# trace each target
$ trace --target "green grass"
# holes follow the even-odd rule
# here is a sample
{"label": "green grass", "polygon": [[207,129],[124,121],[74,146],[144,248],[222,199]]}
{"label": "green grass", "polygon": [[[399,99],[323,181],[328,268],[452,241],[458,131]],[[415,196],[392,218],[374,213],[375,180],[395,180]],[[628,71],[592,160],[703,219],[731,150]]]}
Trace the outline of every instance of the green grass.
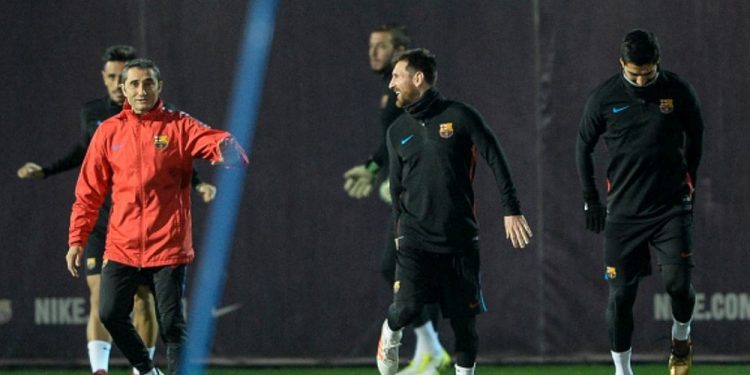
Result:
{"label": "green grass", "polygon": [[[477,375],[610,375],[614,373],[612,365],[531,365],[509,366],[481,366],[477,368]],[[224,369],[209,369],[205,375],[377,375],[377,369],[374,367],[341,368],[270,368]],[[691,375],[750,375],[750,365],[732,365],[698,364],[691,370]],[[41,369],[0,369],[0,374],[47,375],[81,375],[89,373],[85,369],[73,370]],[[634,364],[634,371],[636,375],[667,375],[666,364]],[[116,368],[110,370],[110,375],[126,375],[130,373],[124,368]],[[442,375],[452,375],[453,371],[445,371]]]}

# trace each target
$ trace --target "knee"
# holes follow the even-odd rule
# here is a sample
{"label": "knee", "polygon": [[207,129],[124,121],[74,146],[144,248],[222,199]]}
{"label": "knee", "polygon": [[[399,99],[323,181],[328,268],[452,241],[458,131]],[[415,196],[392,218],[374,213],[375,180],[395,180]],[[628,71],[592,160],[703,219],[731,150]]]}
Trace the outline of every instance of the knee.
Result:
{"label": "knee", "polygon": [[139,290],[134,300],[134,315],[140,319],[145,320],[153,320],[155,317],[155,308],[154,304],[153,297],[150,292],[143,293]]}
{"label": "knee", "polygon": [[617,310],[630,309],[633,305],[635,301],[637,292],[637,286],[631,285],[610,285],[609,300],[610,308]]}
{"label": "knee", "polygon": [[390,305],[388,313],[388,319],[392,328],[399,329],[411,324],[419,315],[422,309],[422,305],[412,302],[405,303],[396,301]]}
{"label": "knee", "polygon": [[181,312],[173,312],[175,313],[160,314],[159,328],[162,337],[166,343],[181,343],[186,336],[186,325],[185,320]]}
{"label": "knee", "polygon": [[690,295],[692,288],[688,271],[685,267],[677,266],[671,266],[663,268],[663,276],[666,292],[673,298],[683,298]]}
{"label": "knee", "polygon": [[107,328],[111,323],[118,321],[118,315],[116,309],[112,306],[105,304],[99,304],[98,309],[98,313],[100,322]]}

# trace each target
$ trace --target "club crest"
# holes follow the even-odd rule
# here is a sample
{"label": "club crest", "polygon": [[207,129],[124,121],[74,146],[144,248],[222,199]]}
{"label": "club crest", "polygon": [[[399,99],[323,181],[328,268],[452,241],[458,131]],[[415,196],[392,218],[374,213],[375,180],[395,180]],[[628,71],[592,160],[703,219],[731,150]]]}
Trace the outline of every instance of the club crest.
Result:
{"label": "club crest", "polygon": [[158,135],[154,137],[154,145],[156,149],[161,150],[165,149],[168,145],[169,141],[168,142],[168,137],[165,135]]}
{"label": "club crest", "polygon": [[666,114],[672,113],[674,109],[674,106],[673,99],[660,99],[660,104],[659,108],[661,112],[661,113]]}
{"label": "club crest", "polygon": [[454,133],[453,125],[452,121],[447,123],[443,123],[439,125],[439,135],[443,138],[447,138],[445,139],[452,137]]}
{"label": "club crest", "polygon": [[615,267],[606,267],[606,270],[605,279],[612,280],[616,278],[617,276],[617,272]]}

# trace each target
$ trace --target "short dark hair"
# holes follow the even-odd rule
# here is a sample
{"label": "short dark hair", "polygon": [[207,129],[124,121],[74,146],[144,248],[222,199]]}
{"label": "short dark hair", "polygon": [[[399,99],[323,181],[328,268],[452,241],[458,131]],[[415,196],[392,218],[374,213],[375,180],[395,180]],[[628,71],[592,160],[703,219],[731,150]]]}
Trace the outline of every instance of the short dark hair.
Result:
{"label": "short dark hair", "polygon": [[621,44],[620,50],[621,58],[624,63],[632,63],[636,65],[658,64],[660,60],[660,47],[657,39],[655,35],[647,30],[636,29],[629,32],[624,38]]}
{"label": "short dark hair", "polygon": [[405,51],[397,55],[394,60],[395,62],[406,61],[407,63],[407,70],[413,73],[417,71],[421,71],[424,74],[426,82],[431,85],[434,85],[437,79],[437,68],[436,57],[429,50],[422,48],[418,48]]}
{"label": "short dark hair", "polygon": [[127,73],[130,68],[151,69],[154,73],[154,78],[159,82],[161,82],[160,70],[152,60],[143,58],[138,58],[129,61],[125,64],[121,73],[120,80],[121,83],[124,83],[127,76]]}
{"label": "short dark hair", "polygon": [[394,48],[398,48],[400,47],[407,48],[411,41],[407,28],[403,25],[394,23],[388,23],[377,26],[371,32],[389,32],[392,38],[392,43]]}
{"label": "short dark hair", "polygon": [[132,46],[128,45],[114,45],[107,48],[102,56],[102,61],[105,63],[111,61],[119,61],[126,62],[138,58],[136,49]]}

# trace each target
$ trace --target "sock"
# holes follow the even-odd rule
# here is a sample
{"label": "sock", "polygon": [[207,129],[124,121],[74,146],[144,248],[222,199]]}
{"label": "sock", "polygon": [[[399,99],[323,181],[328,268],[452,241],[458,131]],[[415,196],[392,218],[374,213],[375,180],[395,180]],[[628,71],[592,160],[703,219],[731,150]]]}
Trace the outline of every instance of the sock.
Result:
{"label": "sock", "polygon": [[91,363],[92,373],[102,369],[108,372],[108,365],[111,348],[111,343],[105,341],[97,340],[92,340],[87,343],[90,365]]}
{"label": "sock", "polygon": [[438,336],[431,321],[428,321],[421,326],[414,328],[414,330],[416,337],[416,348],[414,358],[417,359],[424,355],[429,353],[435,356],[441,355],[443,351],[443,348],[439,341]]}
{"label": "sock", "polygon": [[476,367],[476,364],[470,368],[468,368],[462,367],[457,364],[455,366],[455,374],[458,375],[473,375]]}
{"label": "sock", "polygon": [[691,320],[685,323],[682,323],[673,318],[672,337],[676,340],[684,341],[688,339],[690,335],[691,327]]}
{"label": "sock", "polygon": [[383,325],[381,332],[384,341],[391,344],[399,344],[402,337],[402,333],[403,329],[399,329],[398,331],[393,331],[390,327],[387,318]]}
{"label": "sock", "polygon": [[[148,350],[149,358],[153,360],[154,358],[156,347],[150,347],[146,349]],[[137,368],[133,367],[132,370],[132,374],[135,375],[140,375],[140,373]]]}
{"label": "sock", "polygon": [[633,375],[631,364],[631,360],[632,348],[627,351],[623,352],[611,352],[612,356],[615,366],[616,371],[615,375]]}

